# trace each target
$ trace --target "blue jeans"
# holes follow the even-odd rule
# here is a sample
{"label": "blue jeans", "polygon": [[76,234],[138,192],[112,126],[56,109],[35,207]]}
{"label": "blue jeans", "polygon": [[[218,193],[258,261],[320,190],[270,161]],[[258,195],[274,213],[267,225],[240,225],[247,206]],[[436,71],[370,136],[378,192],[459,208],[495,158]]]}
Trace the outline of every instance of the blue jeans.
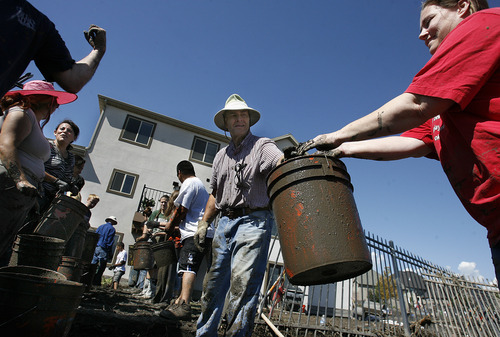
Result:
{"label": "blue jeans", "polygon": [[226,311],[228,325],[226,336],[251,336],[258,302],[259,293],[266,267],[273,217],[271,211],[259,211],[232,220],[227,217],[222,217],[215,232],[212,247],[212,265],[204,280],[204,289],[201,301],[201,314],[197,323],[197,336],[217,336],[217,331],[225,301],[228,293],[228,305]]}
{"label": "blue jeans", "polygon": [[97,246],[94,253],[93,259],[91,263],[93,264],[97,264],[96,274],[94,276],[93,281],[93,285],[95,285],[100,286],[102,281],[102,276],[106,268],[107,262],[107,258],[108,254],[107,253],[101,246]]}

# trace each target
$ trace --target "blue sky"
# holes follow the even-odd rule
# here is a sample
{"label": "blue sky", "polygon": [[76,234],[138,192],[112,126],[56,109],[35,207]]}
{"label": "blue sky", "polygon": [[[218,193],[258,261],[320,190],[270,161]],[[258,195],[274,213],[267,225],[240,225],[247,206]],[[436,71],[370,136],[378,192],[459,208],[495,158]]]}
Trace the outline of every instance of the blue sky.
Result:
{"label": "blue sky", "polygon": [[[112,1],[98,0],[76,1],[59,0],[41,1],[31,0],[32,4],[53,20],[76,61],[82,58],[91,50],[81,33],[92,23],[107,29],[108,46],[106,54],[94,78],[80,93],[77,102],[59,108],[45,129],[46,136],[51,137],[56,124],[64,118],[71,118],[81,127],[81,135],[76,144],[88,146],[99,116],[97,94],[103,95],[218,132],[212,118],[232,92],[240,94],[250,106],[260,111],[263,118],[251,129],[254,134],[270,137],[291,133],[300,143],[322,133],[331,132],[372,111],[405,90],[412,78],[431,56],[424,44],[418,39],[420,0],[369,0],[347,1],[315,0],[188,0]],[[354,186],[354,195],[364,229],[440,266],[452,268],[453,272],[484,276],[492,281],[494,275],[485,230],[468,215],[454,194],[438,162],[422,158],[390,162],[377,162],[344,158]],[[43,79],[36,68],[31,64],[27,70],[35,75],[34,79]],[[489,0],[490,6],[500,7],[500,0]]]}

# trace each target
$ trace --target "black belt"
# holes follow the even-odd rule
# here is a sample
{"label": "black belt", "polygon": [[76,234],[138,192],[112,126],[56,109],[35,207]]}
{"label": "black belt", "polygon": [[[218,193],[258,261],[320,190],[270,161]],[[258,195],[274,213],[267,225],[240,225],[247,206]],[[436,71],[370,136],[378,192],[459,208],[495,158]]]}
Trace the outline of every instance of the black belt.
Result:
{"label": "black belt", "polygon": [[234,219],[259,211],[269,210],[269,207],[252,208],[246,207],[242,207],[244,208],[228,208],[221,210],[222,217],[223,216],[225,216],[231,219]]}

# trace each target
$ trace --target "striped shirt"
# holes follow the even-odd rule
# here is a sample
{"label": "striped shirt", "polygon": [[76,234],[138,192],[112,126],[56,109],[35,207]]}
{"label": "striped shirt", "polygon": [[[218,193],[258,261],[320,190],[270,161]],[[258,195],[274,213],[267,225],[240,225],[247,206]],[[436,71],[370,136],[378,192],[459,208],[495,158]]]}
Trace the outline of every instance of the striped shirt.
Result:
{"label": "striped shirt", "polygon": [[211,188],[216,190],[216,209],[248,207],[253,208],[267,207],[269,203],[269,199],[267,192],[266,178],[268,174],[277,164],[282,155],[281,151],[271,139],[262,137],[255,136],[250,132],[237,148],[231,140],[229,145],[219,151],[214,159],[211,183]]}
{"label": "striped shirt", "polygon": [[[69,152],[71,145],[68,146],[68,154],[67,158],[63,158],[53,141],[49,141],[51,154],[49,159],[44,163],[46,172],[55,177],[68,183],[72,183],[71,182],[73,175],[74,162],[75,162],[73,153]],[[57,193],[57,188],[55,184],[47,182],[43,182],[43,187],[46,193],[53,194]]]}

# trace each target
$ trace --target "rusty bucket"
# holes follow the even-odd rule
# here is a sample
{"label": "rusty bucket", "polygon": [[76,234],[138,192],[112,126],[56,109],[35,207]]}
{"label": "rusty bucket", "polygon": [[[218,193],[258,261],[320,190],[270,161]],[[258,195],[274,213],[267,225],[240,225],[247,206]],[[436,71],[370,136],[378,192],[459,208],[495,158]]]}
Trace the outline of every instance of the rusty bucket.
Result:
{"label": "rusty bucket", "polygon": [[82,273],[82,264],[79,258],[71,256],[62,256],[60,265],[56,271],[66,276],[67,280],[71,281],[80,282]]}
{"label": "rusty bucket", "polygon": [[134,252],[133,265],[134,269],[138,270],[147,269],[152,269],[154,265],[154,257],[150,242],[140,241],[135,243],[134,248]]}
{"label": "rusty bucket", "polygon": [[153,243],[151,246],[157,267],[164,267],[177,262],[177,257],[175,251],[175,245],[173,241],[164,241],[166,242]]}
{"label": "rusty bucket", "polygon": [[340,160],[322,155],[308,155],[291,159],[277,166],[269,175],[267,179],[268,191],[278,230],[286,271],[291,283],[298,285],[311,285],[332,283],[360,275],[371,269],[372,265],[370,255],[352,192],[353,188],[346,167]]}
{"label": "rusty bucket", "polygon": [[91,263],[93,258],[96,247],[100,237],[100,234],[95,232],[91,230],[87,230],[85,237],[84,244],[81,255],[81,261],[84,263]]}
{"label": "rusty bucket", "polygon": [[18,234],[13,245],[12,254],[9,264],[11,266],[16,266],[20,265],[27,266],[32,266],[56,270],[61,260],[64,249],[65,241],[57,238],[38,235],[26,234]]}
{"label": "rusty bucket", "polygon": [[78,258],[81,258],[85,245],[86,235],[88,230],[90,226],[88,222],[84,220],[78,226],[73,233],[69,240],[67,241],[64,252],[64,256],[70,256]]}
{"label": "rusty bucket", "polygon": [[33,232],[36,234],[54,237],[67,241],[69,240],[75,230],[83,220],[88,208],[81,202],[65,195],[58,195],[52,202],[48,210],[44,214],[41,220]]}
{"label": "rusty bucket", "polygon": [[26,336],[59,337],[67,336],[76,313],[76,309],[79,305],[84,288],[80,283],[69,281],[61,274],[51,270],[35,267],[17,266],[0,268],[0,330],[3,336]]}

